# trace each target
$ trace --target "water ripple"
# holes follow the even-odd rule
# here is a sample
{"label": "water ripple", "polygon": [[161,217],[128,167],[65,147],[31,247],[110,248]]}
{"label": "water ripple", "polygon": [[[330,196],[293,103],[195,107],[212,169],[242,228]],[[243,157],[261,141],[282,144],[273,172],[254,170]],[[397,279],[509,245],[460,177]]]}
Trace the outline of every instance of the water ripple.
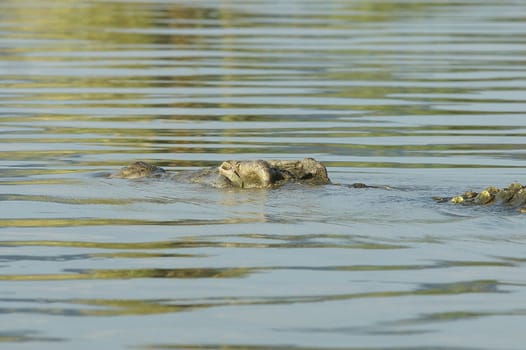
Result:
{"label": "water ripple", "polygon": [[[169,0],[55,1],[7,0],[0,2],[0,294],[0,316],[7,326],[0,334],[0,343],[39,349],[49,344],[58,349],[93,347],[171,349],[416,349],[453,350],[522,349],[525,287],[524,216],[506,208],[454,206],[431,200],[493,185],[501,187],[515,181],[524,182],[526,88],[524,6],[516,0],[447,1],[443,0],[299,1],[213,1]],[[227,159],[296,159],[310,156],[324,162],[335,185],[319,187],[292,185],[267,191],[217,190],[203,184],[187,184],[174,181],[132,181],[109,179],[104,176],[136,160],[148,161],[177,173],[217,165]],[[347,185],[359,182],[378,187],[357,189]]]}

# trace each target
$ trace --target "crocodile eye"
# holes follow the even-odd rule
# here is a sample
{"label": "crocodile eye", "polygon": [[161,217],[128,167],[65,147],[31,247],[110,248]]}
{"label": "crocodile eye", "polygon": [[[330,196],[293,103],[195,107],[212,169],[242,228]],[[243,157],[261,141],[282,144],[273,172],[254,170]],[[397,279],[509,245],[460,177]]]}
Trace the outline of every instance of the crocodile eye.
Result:
{"label": "crocodile eye", "polygon": [[238,161],[234,161],[230,160],[232,161],[225,161],[221,164],[219,168],[224,171],[230,171],[238,169],[240,165],[240,162]]}

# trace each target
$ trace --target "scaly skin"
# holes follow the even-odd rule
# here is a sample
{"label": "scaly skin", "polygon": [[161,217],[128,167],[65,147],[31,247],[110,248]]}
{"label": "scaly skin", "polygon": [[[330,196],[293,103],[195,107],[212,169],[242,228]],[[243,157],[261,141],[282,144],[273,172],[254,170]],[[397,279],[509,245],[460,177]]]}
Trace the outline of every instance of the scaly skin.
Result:
{"label": "scaly skin", "polygon": [[276,187],[288,182],[296,182],[317,185],[332,183],[328,177],[326,169],[322,164],[311,158],[306,158],[302,160],[272,160],[238,161],[232,160],[223,162],[219,167],[205,169],[170,175],[163,169],[144,162],[136,162],[109,176],[115,178],[135,179],[157,177],[169,177],[176,181],[185,179],[195,183],[202,183],[217,187],[260,188]]}
{"label": "scaly skin", "polygon": [[326,170],[325,166],[324,166],[313,158],[306,158],[302,160],[269,160],[268,162],[270,166],[279,170],[284,179],[291,179],[294,181],[300,181],[306,183],[318,185],[331,183]]}
{"label": "scaly skin", "polygon": [[128,166],[122,168],[116,173],[110,175],[109,177],[112,178],[137,179],[138,178],[158,178],[166,176],[166,171],[162,168],[158,167],[142,161],[138,161],[133,163]]}
{"label": "scaly skin", "polygon": [[516,209],[522,213],[526,213],[526,186],[524,186],[519,183],[512,183],[507,187],[502,189],[492,186],[486,188],[478,193],[476,192],[469,191],[453,197],[447,198],[436,197],[434,199],[440,202],[444,202],[448,201],[453,204],[472,205],[493,205],[491,204],[505,205]]}
{"label": "scaly skin", "polygon": [[[331,184],[326,168],[322,164],[311,158],[306,158],[302,160],[272,160],[238,161],[232,160],[223,162],[219,167],[214,167],[193,171],[187,171],[176,174],[169,174],[162,168],[140,161],[123,168],[108,177],[115,178],[133,179],[148,178],[168,178],[178,181],[183,181],[195,183],[200,183],[220,188],[269,188],[276,187],[289,182],[296,182],[316,185]],[[515,208],[522,213],[526,213],[526,187],[518,183],[512,183],[507,188],[488,187],[479,192],[468,191],[453,197],[434,197],[435,201],[466,205],[501,205]],[[359,183],[343,186],[358,188],[379,188]]]}
{"label": "scaly skin", "polygon": [[219,174],[229,179],[234,187],[247,188],[267,188],[271,186],[281,179],[279,172],[276,168],[271,167],[266,161],[260,160],[254,161],[224,161],[219,167]]}

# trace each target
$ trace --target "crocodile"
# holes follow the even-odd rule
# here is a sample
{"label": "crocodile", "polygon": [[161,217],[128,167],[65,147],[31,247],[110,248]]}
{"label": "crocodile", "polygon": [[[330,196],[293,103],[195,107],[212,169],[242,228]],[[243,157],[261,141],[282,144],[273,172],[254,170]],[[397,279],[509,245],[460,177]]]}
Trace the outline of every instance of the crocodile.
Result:
{"label": "crocodile", "polygon": [[526,213],[526,186],[516,182],[510,184],[504,188],[500,188],[493,186],[487,187],[479,192],[467,191],[454,197],[433,197],[434,200],[438,202],[447,202],[459,205],[491,205],[495,204],[513,208],[522,213]]}
{"label": "crocodile", "polygon": [[278,187],[284,184],[293,182],[314,185],[332,184],[324,165],[312,158],[306,158],[302,160],[261,160],[245,161],[231,160],[222,162],[219,166],[192,171],[182,171],[175,173],[171,173],[162,168],[143,161],[138,161],[122,168],[114,174],[109,175],[110,178],[137,179],[150,178],[168,178],[178,181],[207,184],[219,188],[269,188]]}
{"label": "crocodile", "polygon": [[[155,178],[167,178],[175,181],[197,183],[219,188],[239,188],[243,189],[260,188],[276,188],[288,183],[296,183],[314,185],[324,185],[329,184],[355,188],[374,188],[393,189],[388,186],[370,186],[362,183],[344,184],[333,183],[328,176],[327,170],[323,164],[312,158],[305,158],[301,160],[247,160],[243,161],[233,160],[224,161],[218,166],[205,168],[197,170],[185,170],[177,172],[170,172],[158,166],[142,161],[138,161],[120,169],[115,173],[108,176],[112,178],[134,179]],[[495,204],[516,209],[522,213],[526,213],[526,186],[519,183],[512,183],[508,187],[502,188],[491,186],[484,189],[479,192],[467,191],[459,195],[451,197],[432,197],[436,201],[442,203],[448,202],[452,204],[463,205],[488,205]]]}

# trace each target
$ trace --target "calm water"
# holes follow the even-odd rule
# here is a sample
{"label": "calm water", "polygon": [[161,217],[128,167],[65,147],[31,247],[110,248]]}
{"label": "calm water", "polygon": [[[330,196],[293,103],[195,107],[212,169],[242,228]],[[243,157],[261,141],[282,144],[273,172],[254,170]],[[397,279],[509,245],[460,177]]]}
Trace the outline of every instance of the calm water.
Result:
{"label": "calm water", "polygon": [[[434,203],[430,198],[526,180],[526,4],[521,0],[452,1],[440,0],[210,1],[25,1],[3,0],[0,7],[0,340],[6,349],[289,349],[523,349],[526,338],[526,217],[508,209],[489,207],[470,208]],[[100,176],[136,160],[147,160],[173,171],[211,166],[227,159],[299,159],[307,155],[325,163],[334,182],[388,185],[391,189],[352,189],[338,186],[310,187],[292,186],[271,190],[230,191],[166,181],[126,181]]]}

